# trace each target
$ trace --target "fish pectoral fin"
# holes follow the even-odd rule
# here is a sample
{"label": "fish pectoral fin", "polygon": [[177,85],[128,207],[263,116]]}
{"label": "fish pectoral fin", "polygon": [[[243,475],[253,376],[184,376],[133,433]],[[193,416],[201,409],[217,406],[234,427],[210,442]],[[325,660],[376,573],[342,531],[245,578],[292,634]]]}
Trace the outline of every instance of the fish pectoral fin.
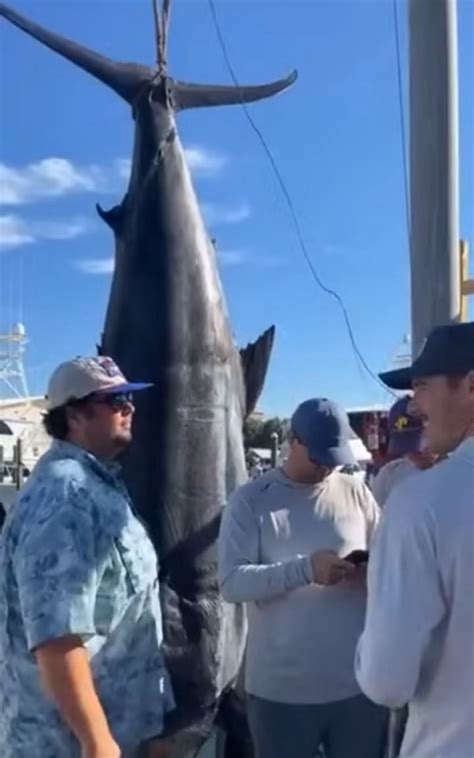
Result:
{"label": "fish pectoral fin", "polygon": [[177,81],[173,81],[172,86],[174,103],[176,110],[185,110],[195,108],[228,105],[235,105],[254,102],[274,96],[287,89],[296,81],[297,73],[294,71],[282,79],[268,84],[252,86],[216,85],[195,84]]}
{"label": "fish pectoral fin", "polygon": [[263,389],[265,379],[273,346],[275,334],[275,328],[273,325],[259,337],[254,343],[250,343],[247,347],[240,350],[240,354],[246,393],[246,397],[245,412],[247,418],[255,408],[260,395]]}
{"label": "fish pectoral fin", "polygon": [[124,212],[122,204],[117,205],[107,211],[102,208],[100,204],[96,204],[96,209],[98,214],[112,230],[116,233],[118,232],[121,226],[122,221]]}

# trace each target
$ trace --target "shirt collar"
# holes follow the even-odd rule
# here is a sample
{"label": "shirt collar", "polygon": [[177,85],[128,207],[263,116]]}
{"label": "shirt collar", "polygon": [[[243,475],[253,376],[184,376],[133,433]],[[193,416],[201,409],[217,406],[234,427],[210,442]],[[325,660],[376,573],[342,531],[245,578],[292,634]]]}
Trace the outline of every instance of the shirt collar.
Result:
{"label": "shirt collar", "polygon": [[469,436],[461,442],[459,446],[455,449],[451,455],[451,457],[464,457],[462,458],[470,457],[468,458],[474,457],[474,436]]}
{"label": "shirt collar", "polygon": [[121,476],[121,465],[116,461],[111,461],[100,459],[87,450],[68,441],[55,439],[51,446],[51,451],[54,456],[60,458],[72,458],[91,468],[101,476],[116,483]]}

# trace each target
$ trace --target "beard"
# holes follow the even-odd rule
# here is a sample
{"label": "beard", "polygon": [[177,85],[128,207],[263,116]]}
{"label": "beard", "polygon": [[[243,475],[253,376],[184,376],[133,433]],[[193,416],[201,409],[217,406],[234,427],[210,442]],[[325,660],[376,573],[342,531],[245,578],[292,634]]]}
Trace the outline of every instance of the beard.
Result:
{"label": "beard", "polygon": [[124,426],[122,429],[118,429],[113,439],[113,444],[118,454],[122,453],[128,448],[132,441],[132,431],[131,426]]}

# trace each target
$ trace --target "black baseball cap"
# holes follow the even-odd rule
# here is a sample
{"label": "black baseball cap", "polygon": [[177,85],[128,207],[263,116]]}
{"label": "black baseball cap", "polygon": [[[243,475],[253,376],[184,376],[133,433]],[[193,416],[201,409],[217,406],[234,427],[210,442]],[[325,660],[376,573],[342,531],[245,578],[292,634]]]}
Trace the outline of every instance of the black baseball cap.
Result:
{"label": "black baseball cap", "polygon": [[406,390],[411,388],[414,380],[436,376],[463,376],[474,369],[474,322],[446,325],[435,328],[427,338],[419,355],[410,367],[379,374],[381,380],[389,387],[396,390]]}

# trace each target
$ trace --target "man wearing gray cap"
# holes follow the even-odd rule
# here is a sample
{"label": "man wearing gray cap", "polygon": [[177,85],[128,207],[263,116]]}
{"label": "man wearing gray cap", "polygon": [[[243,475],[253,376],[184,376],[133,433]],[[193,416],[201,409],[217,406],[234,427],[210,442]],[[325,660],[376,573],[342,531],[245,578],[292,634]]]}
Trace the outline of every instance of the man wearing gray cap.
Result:
{"label": "man wearing gray cap", "polygon": [[337,467],[355,463],[349,442],[352,434],[346,413],[330,400],[314,399],[302,403],[292,417],[288,457],[282,469],[275,469],[238,489],[224,511],[219,543],[219,569],[221,592],[228,602],[248,604],[248,638],[244,684],[248,696],[247,711],[257,758],[314,758],[322,744],[327,758],[382,758],[386,733],[387,713],[362,695],[355,679],[353,661],[357,641],[363,627],[365,608],[365,571],[344,558],[352,553],[352,560],[368,549],[380,512],[367,487],[354,477],[337,472]]}
{"label": "man wearing gray cap", "polygon": [[0,755],[4,758],[115,758],[135,755],[141,743],[161,732],[164,712],[174,706],[162,655],[162,627],[156,555],[145,528],[135,514],[115,459],[130,444],[134,407],[131,393],[151,388],[150,384],[128,382],[110,357],[78,358],[59,366],[49,381],[45,427],[54,440],[49,451],[42,457],[7,517],[0,544]]}
{"label": "man wearing gray cap", "polygon": [[426,441],[432,451],[446,458],[427,471],[414,473],[397,487],[388,498],[372,551],[368,574],[368,606],[365,627],[356,656],[356,674],[362,690],[374,701],[394,708],[409,703],[409,715],[400,755],[404,758],[472,758],[474,753],[474,604],[472,595],[474,561],[474,327],[472,323],[439,327],[431,333],[418,357],[410,368],[381,375],[382,380],[393,389],[413,389],[416,409],[425,422]]}

